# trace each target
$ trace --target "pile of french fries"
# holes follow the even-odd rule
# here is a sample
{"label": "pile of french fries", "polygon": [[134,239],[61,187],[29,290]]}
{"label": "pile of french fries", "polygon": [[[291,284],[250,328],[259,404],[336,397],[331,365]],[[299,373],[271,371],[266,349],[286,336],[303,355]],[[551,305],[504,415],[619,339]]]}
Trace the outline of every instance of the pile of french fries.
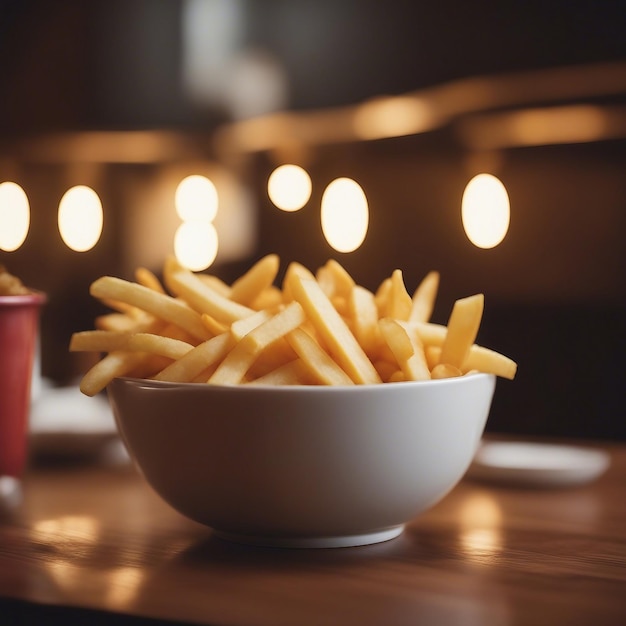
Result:
{"label": "pile of french fries", "polygon": [[0,265],[0,296],[21,295],[28,295],[32,292],[26,287],[25,287],[19,278],[9,273],[7,269],[2,265]]}
{"label": "pile of french fries", "polygon": [[484,300],[482,293],[455,301],[447,325],[430,322],[439,285],[439,273],[429,272],[410,296],[401,271],[397,269],[373,292],[356,283],[342,265],[332,258],[314,273],[295,261],[289,264],[279,287],[280,258],[274,254],[265,256],[229,286],[214,275],[190,272],[171,257],[165,261],[162,280],[145,268],[137,269],[134,282],[108,276],[97,279],[90,287],[90,294],[111,308],[111,312],[96,319],[96,329],[73,333],[69,350],[102,353],[103,357],[85,373],[79,388],[90,397],[100,392],[116,377],[127,376],[182,383],[294,385],[350,385],[416,381],[460,376],[479,371],[513,380],[518,365],[508,357],[475,343],[483,312]]}

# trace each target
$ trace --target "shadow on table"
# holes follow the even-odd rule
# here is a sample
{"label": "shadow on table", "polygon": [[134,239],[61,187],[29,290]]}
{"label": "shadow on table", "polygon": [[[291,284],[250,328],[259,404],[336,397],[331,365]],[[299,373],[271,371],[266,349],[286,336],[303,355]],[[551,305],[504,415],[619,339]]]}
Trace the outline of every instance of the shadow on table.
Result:
{"label": "shadow on table", "polygon": [[176,557],[176,562],[192,567],[201,567],[211,564],[247,568],[257,566],[293,569],[317,564],[338,566],[370,561],[418,558],[423,561],[435,561],[449,556],[449,551],[437,533],[420,529],[419,533],[409,527],[399,536],[391,540],[370,545],[340,548],[290,548],[254,546],[226,540],[212,534],[187,548]]}

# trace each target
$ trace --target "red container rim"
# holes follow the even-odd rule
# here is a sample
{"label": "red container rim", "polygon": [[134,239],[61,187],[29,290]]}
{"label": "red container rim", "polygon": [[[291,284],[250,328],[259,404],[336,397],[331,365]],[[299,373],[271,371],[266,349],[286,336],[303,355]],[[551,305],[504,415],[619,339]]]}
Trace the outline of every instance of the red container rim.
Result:
{"label": "red container rim", "polygon": [[33,290],[29,294],[11,295],[0,295],[0,306],[42,305],[46,302],[47,298],[45,293]]}

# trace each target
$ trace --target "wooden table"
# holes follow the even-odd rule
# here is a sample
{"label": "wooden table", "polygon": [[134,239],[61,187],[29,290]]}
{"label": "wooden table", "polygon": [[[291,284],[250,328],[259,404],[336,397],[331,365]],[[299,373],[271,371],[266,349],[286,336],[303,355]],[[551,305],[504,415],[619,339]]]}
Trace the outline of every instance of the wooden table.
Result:
{"label": "wooden table", "polygon": [[0,518],[0,624],[153,624],[152,620],[231,626],[388,625],[508,624],[605,626],[626,624],[626,445],[611,445],[612,463],[608,472],[591,484],[575,488],[538,490],[490,486],[465,480],[437,506],[411,523],[403,535],[387,543],[357,548],[318,550],[287,550],[249,547],[227,543],[212,536],[210,530],[185,519],[161,502],[133,469],[80,466],[32,468],[25,478],[23,503]]}

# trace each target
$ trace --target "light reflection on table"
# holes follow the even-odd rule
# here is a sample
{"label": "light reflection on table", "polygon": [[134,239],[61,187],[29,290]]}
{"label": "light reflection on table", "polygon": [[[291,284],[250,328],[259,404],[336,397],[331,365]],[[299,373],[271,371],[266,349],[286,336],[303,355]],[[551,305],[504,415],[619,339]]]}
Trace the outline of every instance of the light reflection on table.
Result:
{"label": "light reflection on table", "polygon": [[373,624],[476,624],[541,623],[585,625],[591,622],[606,625],[626,623],[626,603],[622,597],[626,582],[626,502],[623,479],[626,468],[626,446],[614,445],[612,467],[594,483],[572,489],[515,489],[464,480],[438,505],[412,522],[397,540],[360,548],[319,550],[282,550],[242,546],[217,539],[210,530],[184,518],[162,502],[130,466],[109,468],[95,466],[33,467],[25,477],[23,504],[0,520],[0,613],[46,621],[49,611],[59,611],[64,623],[80,623],[82,609],[95,610],[100,618],[143,617],[202,624],[264,625]]}

